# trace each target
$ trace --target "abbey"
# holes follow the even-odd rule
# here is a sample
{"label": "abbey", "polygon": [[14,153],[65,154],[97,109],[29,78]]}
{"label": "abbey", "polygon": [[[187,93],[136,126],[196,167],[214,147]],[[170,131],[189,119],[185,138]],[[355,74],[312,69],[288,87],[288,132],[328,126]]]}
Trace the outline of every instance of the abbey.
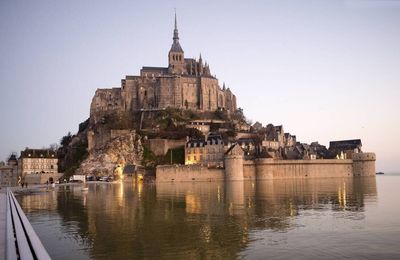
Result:
{"label": "abbey", "polygon": [[104,89],[97,89],[91,104],[91,115],[101,111],[134,111],[150,109],[163,109],[168,107],[204,111],[213,111],[220,109],[232,112],[236,110],[236,96],[224,85],[220,86],[216,77],[211,74],[209,65],[203,62],[201,55],[198,60],[190,58],[185,58],[185,54],[179,42],[179,38],[177,24],[176,14],[175,17],[175,26],[173,34],[173,42],[170,50],[168,54],[168,67],[143,67],[140,72],[140,76],[127,76],[122,80],[120,88]]}

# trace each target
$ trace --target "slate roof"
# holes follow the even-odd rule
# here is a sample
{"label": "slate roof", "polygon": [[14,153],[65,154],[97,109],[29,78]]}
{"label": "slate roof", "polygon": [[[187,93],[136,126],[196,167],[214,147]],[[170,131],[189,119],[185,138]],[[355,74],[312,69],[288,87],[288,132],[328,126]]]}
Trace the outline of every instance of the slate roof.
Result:
{"label": "slate roof", "polygon": [[279,132],[282,132],[283,130],[283,126],[281,125],[277,126],[275,126],[275,130]]}
{"label": "slate roof", "polygon": [[164,67],[154,67],[148,66],[144,66],[143,65],[142,70],[146,70],[147,72],[147,70],[154,71],[168,71],[168,68]]}
{"label": "slate roof", "polygon": [[[223,144],[223,141],[221,135],[217,134],[209,134],[206,139],[207,140],[201,139],[193,139],[189,140],[186,144],[187,147],[203,147],[207,145],[212,145],[214,140],[214,144]],[[210,142],[210,144],[207,143]]]}
{"label": "slate roof", "polygon": [[16,154],[11,154],[9,157],[8,161],[17,161],[17,159]]}
{"label": "slate roof", "polygon": [[225,153],[225,155],[236,154],[240,155],[244,155],[244,152],[242,148],[236,143],[237,144],[233,144]]}
{"label": "slate roof", "polygon": [[57,158],[56,153],[57,152],[47,149],[31,149],[27,148],[23,151],[21,151],[21,155],[20,158]]}
{"label": "slate roof", "polygon": [[217,142],[222,141],[222,139],[221,135],[217,134],[209,134],[207,137],[207,142],[210,141],[215,141],[215,143],[219,143]]}
{"label": "slate roof", "polygon": [[184,52],[181,46],[180,47],[180,43],[176,41],[177,42],[173,42],[173,43],[170,50],[172,52]]}
{"label": "slate roof", "polygon": [[356,148],[358,148],[362,146],[362,143],[360,139],[351,139],[353,140],[349,140],[331,141],[330,144],[329,149],[331,150],[335,149],[344,150],[352,150]]}
{"label": "slate roof", "polygon": [[206,145],[206,141],[202,139],[193,139],[189,141],[186,144],[187,147],[204,147]]}

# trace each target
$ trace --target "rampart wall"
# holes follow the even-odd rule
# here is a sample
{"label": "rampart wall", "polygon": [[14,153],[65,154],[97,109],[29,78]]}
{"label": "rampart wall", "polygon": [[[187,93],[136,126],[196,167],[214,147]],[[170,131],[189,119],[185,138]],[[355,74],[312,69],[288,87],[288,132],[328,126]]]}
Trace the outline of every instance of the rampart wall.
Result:
{"label": "rampart wall", "polygon": [[353,172],[354,176],[372,176],[376,174],[376,170],[375,166],[376,156],[374,153],[360,153],[356,154],[353,154]]}
{"label": "rampart wall", "polygon": [[230,158],[224,162],[229,164],[223,169],[209,169],[205,166],[199,165],[192,165],[158,166],[156,172],[156,178],[157,182],[174,181],[203,181],[226,180],[230,181],[241,180],[259,180],[282,179],[307,178],[327,178],[357,176],[375,176],[375,160],[376,158],[374,153],[362,153],[360,154],[355,154],[352,159],[341,160],[337,159],[309,160],[278,160],[268,159],[242,160],[239,158],[236,162],[234,157]]}
{"label": "rampart wall", "polygon": [[262,159],[258,159],[244,167],[248,167],[248,176],[257,180],[274,179],[304,178],[336,177],[344,177],[353,176],[353,160],[282,160]]}
{"label": "rampart wall", "polygon": [[207,166],[197,165],[165,165],[161,166],[157,166],[156,171],[156,182],[171,182],[176,181],[174,182],[195,181],[220,181],[224,180],[224,169],[207,168]]}

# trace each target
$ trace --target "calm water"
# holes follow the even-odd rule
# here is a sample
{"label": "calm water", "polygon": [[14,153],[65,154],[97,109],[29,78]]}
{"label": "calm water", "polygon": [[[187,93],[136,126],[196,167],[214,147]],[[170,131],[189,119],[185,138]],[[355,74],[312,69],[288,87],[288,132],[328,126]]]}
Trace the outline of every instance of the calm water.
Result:
{"label": "calm water", "polygon": [[80,185],[59,187],[52,191],[44,191],[34,194],[17,196],[20,203],[49,253],[55,259],[236,259],[345,259],[400,259],[400,176],[384,176],[368,178],[287,180],[283,181],[220,183],[137,184],[128,182],[121,184],[89,184],[89,191],[81,191]]}

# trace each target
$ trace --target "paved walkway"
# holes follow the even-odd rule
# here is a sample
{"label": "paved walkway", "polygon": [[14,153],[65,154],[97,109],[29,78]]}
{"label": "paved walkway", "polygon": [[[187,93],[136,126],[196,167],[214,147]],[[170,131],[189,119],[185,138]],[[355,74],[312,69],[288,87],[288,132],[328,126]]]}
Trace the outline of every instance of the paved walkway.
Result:
{"label": "paved walkway", "polygon": [[5,245],[6,233],[6,190],[5,188],[1,188],[0,193],[0,259],[5,259],[5,251],[6,243]]}

